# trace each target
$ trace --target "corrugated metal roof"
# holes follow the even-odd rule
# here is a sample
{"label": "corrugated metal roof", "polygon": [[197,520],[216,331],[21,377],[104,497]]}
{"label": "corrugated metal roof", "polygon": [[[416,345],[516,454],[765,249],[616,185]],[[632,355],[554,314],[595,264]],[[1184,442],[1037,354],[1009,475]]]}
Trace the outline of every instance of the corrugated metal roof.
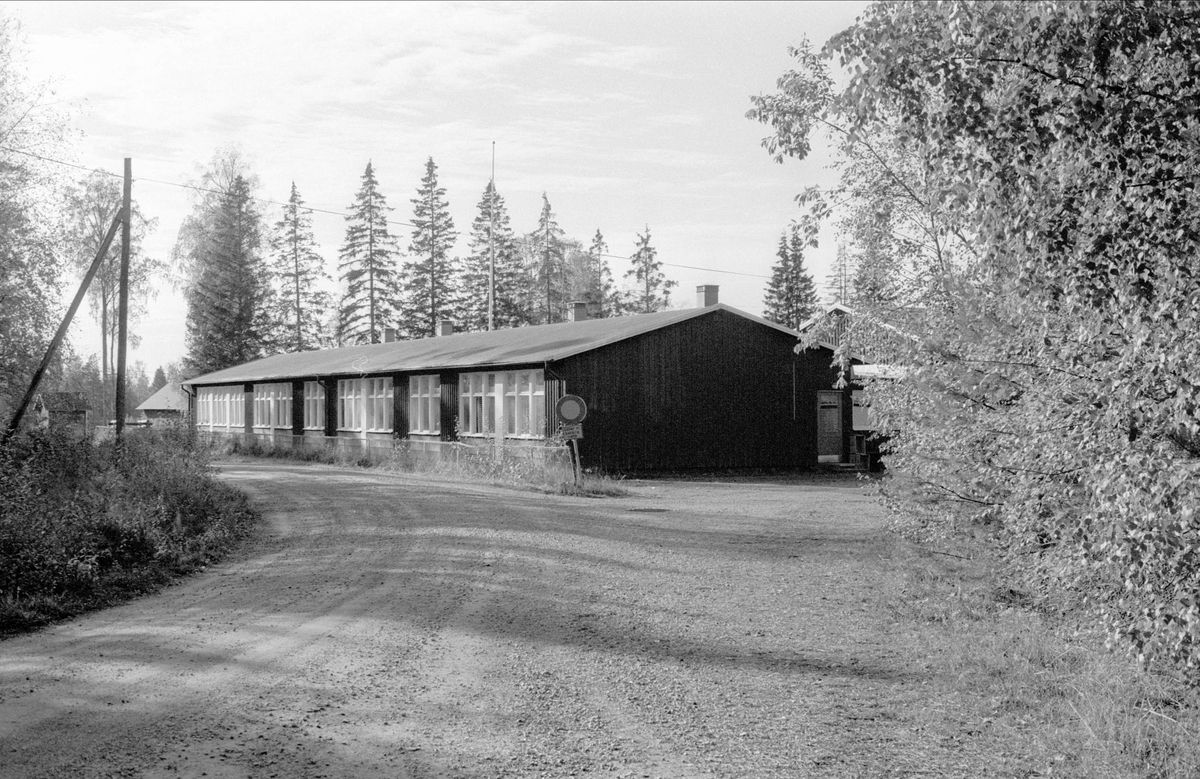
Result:
{"label": "corrugated metal roof", "polygon": [[501,366],[555,361],[691,319],[721,311],[754,321],[793,336],[798,334],[793,330],[722,304],[712,306],[629,316],[532,326],[306,352],[276,355],[194,378],[183,383],[189,386],[269,381],[298,378]]}

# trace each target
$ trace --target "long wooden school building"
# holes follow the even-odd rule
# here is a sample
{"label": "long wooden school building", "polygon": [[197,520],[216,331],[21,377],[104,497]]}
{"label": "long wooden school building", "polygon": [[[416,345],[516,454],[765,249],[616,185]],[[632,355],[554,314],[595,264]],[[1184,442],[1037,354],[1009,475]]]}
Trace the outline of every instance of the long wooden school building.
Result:
{"label": "long wooden school building", "polygon": [[715,286],[699,287],[697,308],[604,319],[586,319],[579,304],[570,322],[483,332],[447,333],[435,337],[272,356],[185,381],[194,424],[207,433],[251,436],[281,444],[315,445],[318,438],[339,446],[386,447],[402,439],[409,448],[433,453],[446,446],[527,447],[545,444],[559,432],[554,403],[566,393],[583,397],[588,409],[578,447],[582,467],[617,472],[808,467],[821,462],[849,462],[854,456],[851,389],[836,390],[831,348],[821,347],[796,353],[797,332],[717,302]]}

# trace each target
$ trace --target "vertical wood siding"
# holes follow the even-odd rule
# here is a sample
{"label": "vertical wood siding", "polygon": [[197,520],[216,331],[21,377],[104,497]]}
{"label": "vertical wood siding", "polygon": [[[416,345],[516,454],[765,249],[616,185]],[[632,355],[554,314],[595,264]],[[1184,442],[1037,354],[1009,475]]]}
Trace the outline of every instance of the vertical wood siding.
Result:
{"label": "vertical wood siding", "polygon": [[253,434],[254,410],[254,383],[245,383],[243,387],[244,428],[246,434]]}
{"label": "vertical wood siding", "polygon": [[452,440],[456,438],[456,422],[458,414],[459,396],[458,388],[459,372],[442,372],[439,377],[441,394],[441,405],[440,436],[441,440]]}
{"label": "vertical wood siding", "polygon": [[328,378],[323,380],[325,393],[325,426],[324,435],[328,437],[337,437],[338,392],[338,382],[336,378]]}
{"label": "vertical wood siding", "polygon": [[551,366],[565,381],[565,391],[582,396],[590,408],[580,446],[583,465],[612,471],[776,467],[796,467],[816,463],[816,389],[830,389],[837,376],[828,368],[831,354],[827,349],[795,355],[795,337],[738,316],[719,311],[564,360]]}
{"label": "vertical wood siding", "polygon": [[403,438],[408,436],[409,428],[409,378],[407,374],[392,374],[393,393],[394,436]]}
{"label": "vertical wood siding", "polygon": [[305,384],[303,379],[299,379],[291,381],[292,396],[291,421],[292,435],[303,435],[304,429],[304,409],[305,403],[304,388]]}

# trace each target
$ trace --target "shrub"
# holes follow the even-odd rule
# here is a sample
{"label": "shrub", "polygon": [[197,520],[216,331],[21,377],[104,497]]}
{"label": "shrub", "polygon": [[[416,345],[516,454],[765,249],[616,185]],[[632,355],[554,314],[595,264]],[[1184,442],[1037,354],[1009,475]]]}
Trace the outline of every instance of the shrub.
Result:
{"label": "shrub", "polygon": [[204,450],[191,446],[184,429],[130,431],[119,452],[114,441],[94,444],[43,433],[20,436],[0,449],[0,632],[43,622],[109,601],[124,592],[145,590],[166,579],[191,570],[223,554],[251,525],[254,515],[242,494],[214,480]]}

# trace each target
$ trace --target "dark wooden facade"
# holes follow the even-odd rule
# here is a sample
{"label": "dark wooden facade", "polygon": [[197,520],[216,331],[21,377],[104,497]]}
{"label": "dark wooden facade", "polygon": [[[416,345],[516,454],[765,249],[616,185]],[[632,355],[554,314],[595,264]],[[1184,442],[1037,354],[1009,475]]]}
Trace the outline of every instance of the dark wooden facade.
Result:
{"label": "dark wooden facade", "polygon": [[[547,404],[566,391],[584,398],[589,408],[579,445],[582,465],[612,471],[806,467],[816,464],[817,391],[832,389],[838,374],[830,366],[832,351],[818,348],[797,354],[795,336],[723,310],[547,364]],[[849,414],[849,396],[843,404]]]}

